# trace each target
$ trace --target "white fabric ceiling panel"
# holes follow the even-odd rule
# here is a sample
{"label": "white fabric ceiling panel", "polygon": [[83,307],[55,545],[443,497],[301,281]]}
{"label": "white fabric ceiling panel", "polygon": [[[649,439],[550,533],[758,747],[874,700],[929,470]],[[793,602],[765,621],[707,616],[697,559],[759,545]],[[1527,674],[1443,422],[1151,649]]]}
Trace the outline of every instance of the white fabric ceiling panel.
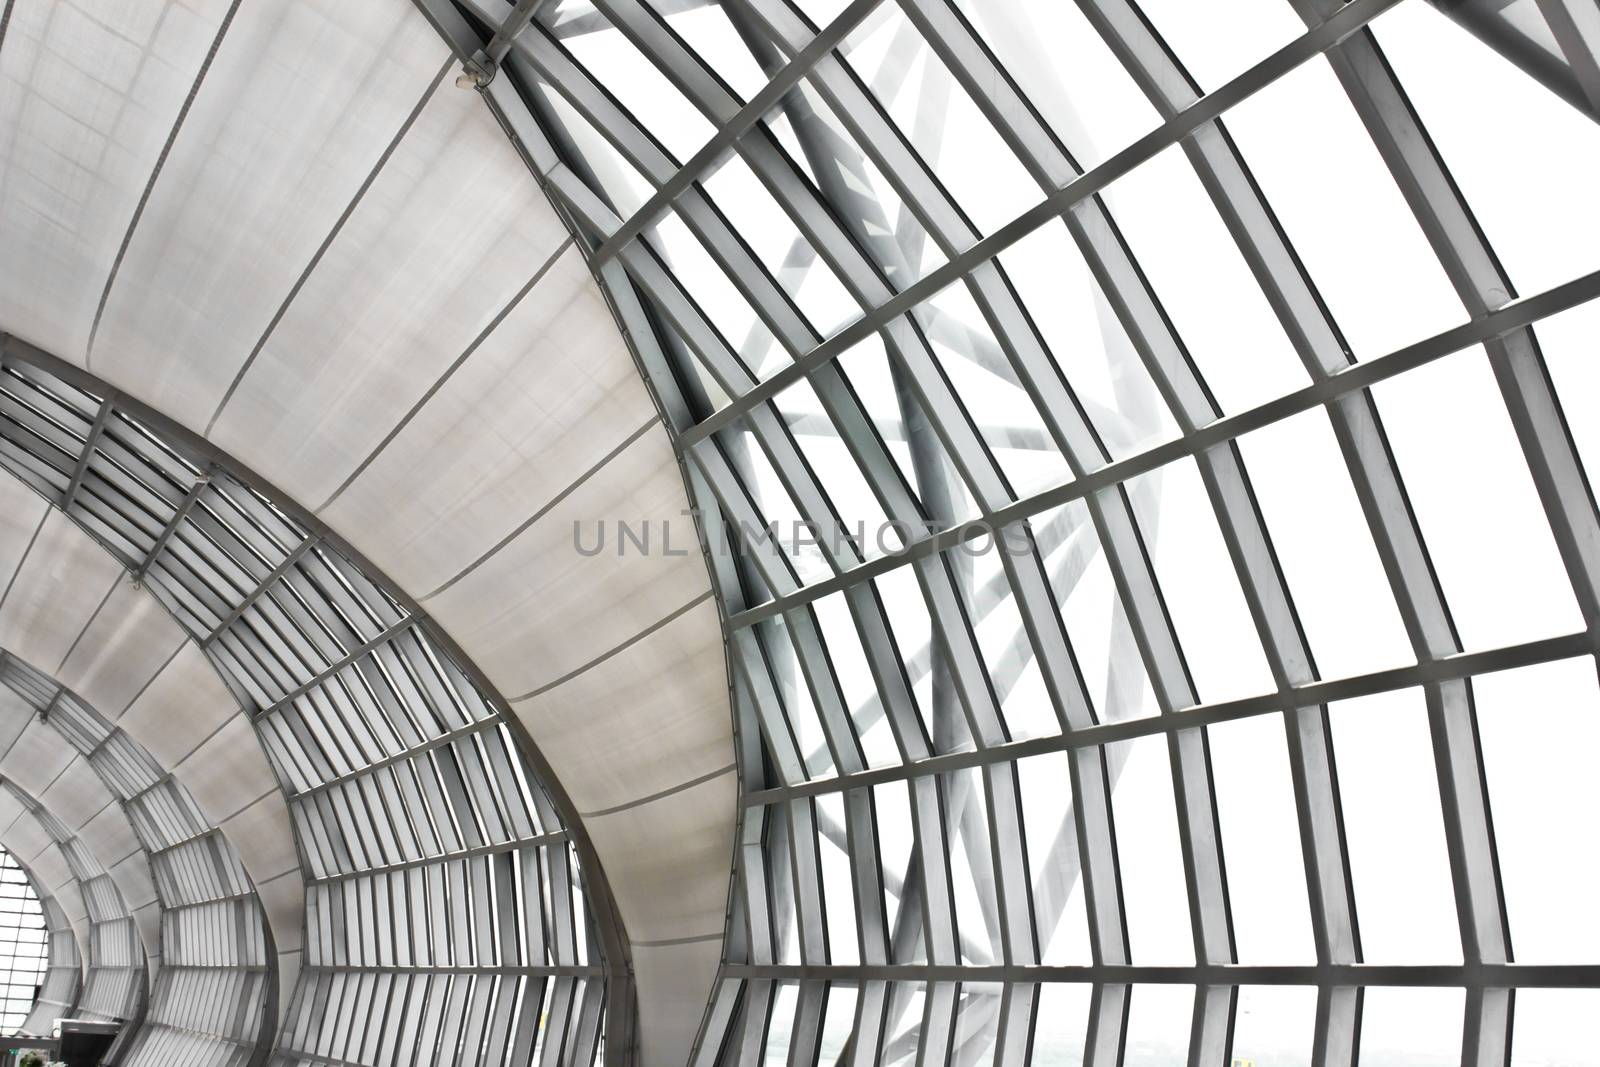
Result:
{"label": "white fabric ceiling panel", "polygon": [[[708,581],[704,560],[682,513],[687,508],[682,479],[664,432],[658,425],[639,438],[521,534],[454,586],[424,602],[508,698],[515,699],[559,678],[623,644],[706,592]],[[630,548],[620,559],[611,536],[619,516],[636,529],[643,519],[652,523],[654,539],[649,554]],[[586,544],[592,546],[598,520],[605,520],[608,540],[604,551],[588,557],[579,552],[575,534],[579,523]],[[660,550],[660,523],[671,522],[677,538],[671,557]]]}
{"label": "white fabric ceiling panel", "polygon": [[[154,913],[158,918],[153,927],[141,920],[140,913],[135,909],[135,905],[144,906],[144,901],[128,902],[127,897],[129,890],[123,881],[119,880],[118,885],[135,920],[134,924],[147,958],[159,957],[161,948],[159,933],[159,907],[154,901],[153,884],[147,897],[152,903],[144,910]],[[148,865],[141,861],[138,868],[144,871],[148,883]]]}
{"label": "white fabric ceiling panel", "polygon": [[0,190],[0,314],[7,329],[81,363],[102,288],[163,145],[228,7],[227,0],[151,0],[139,3],[107,3],[96,0],[18,0],[11,9],[0,65],[0,125],[9,131]]}
{"label": "white fabric ceiling panel", "polygon": [[548,692],[513,705],[551,764],[563,775],[575,807],[584,814],[633,802],[729,766],[732,758],[722,640],[716,608],[708,599],[595,667],[573,677]]}
{"label": "white fabric ceiling panel", "polygon": [[112,804],[113,798],[93,768],[80,756],[70,763],[44,792],[38,795],[39,802],[75,834],[99,812]]}
{"label": "white fabric ceiling panel", "polygon": [[302,965],[302,953],[296,950],[279,952],[277,957],[278,963],[279,999],[278,1006],[280,1027],[282,1025],[293,1003],[293,993]]}
{"label": "white fabric ceiling panel", "polygon": [[128,581],[119,584],[56,675],[56,679],[112,721],[119,717],[162,665],[172,657],[185,637],[168,612],[151,596]]}
{"label": "white fabric ceiling panel", "polygon": [[0,790],[0,832],[2,832],[20,817],[27,810],[11,791]]}
{"label": "white fabric ceiling panel", "polygon": [[105,808],[78,831],[80,837],[108,868],[140,852],[140,846],[129,821],[120,805],[114,804]]}
{"label": "white fabric ceiling panel", "polygon": [[160,962],[160,922],[162,911],[157,901],[143,906],[133,909],[133,917],[147,952],[147,962],[152,978],[159,968]]}
{"label": "white fabric ceiling panel", "polygon": [[203,652],[191,642],[184,645],[115,723],[151,752],[162,765],[169,768],[175,766],[229,718],[241,713],[238,705]]}
{"label": "white fabric ceiling panel", "polygon": [[[299,870],[291,870],[283,874],[257,883],[257,892],[268,919],[277,948],[282,952],[301,949],[303,943],[304,907],[304,883]],[[284,989],[293,989],[290,983]]]}
{"label": "white fabric ceiling panel", "polygon": [[217,826],[229,816],[242,810],[264,795],[277,789],[277,782],[268,768],[253,728],[246,717],[240,713],[227,722],[174,768],[174,773],[188,789],[210,823]]}
{"label": "white fabric ceiling panel", "polygon": [[81,945],[84,931],[86,930],[87,911],[79,884],[74,879],[59,887],[51,888],[51,892],[64,913],[72,923]]}
{"label": "white fabric ceiling panel", "polygon": [[86,958],[88,929],[87,912],[81,889],[75,881],[53,890],[53,894],[70,923],[80,947],[81,958]]}
{"label": "white fabric ceiling panel", "polygon": [[653,406],[579,252],[569,246],[534,286],[350,486],[320,514],[356,543],[400,585],[424,595],[442,585],[527,521],[653,416]]}
{"label": "white fabric ceiling panel", "polygon": [[645,1067],[676,1067],[683,1062],[683,1056],[673,1059],[661,1055],[661,1050],[689,1050],[705,1010],[706,993],[712,982],[721,954],[721,936],[710,940],[676,945],[649,946],[634,944],[631,950],[635,977],[640,987],[651,990],[651,996],[639,998],[640,1026]]}
{"label": "white fabric ceiling panel", "polygon": [[[129,908],[141,908],[158,899],[150,870],[149,860],[143,853],[127,857],[108,871],[116,881]],[[147,944],[148,951],[159,951],[159,940],[154,944]]]}
{"label": "white fabric ceiling panel", "polygon": [[590,835],[604,858],[616,897],[628,920],[628,934],[632,940],[654,941],[717,934],[724,926],[733,828],[726,815],[735,805],[735,777],[729,773],[625,811],[585,819]]}
{"label": "white fabric ceiling panel", "polygon": [[11,473],[0,473],[0,590],[4,589],[4,583],[9,582],[28,548],[30,541],[43,520],[49,505]]}
{"label": "white fabric ceiling panel", "polygon": [[290,869],[298,870],[298,862],[286,804],[280,792],[275,791],[230,818],[220,827],[236,848],[249,874],[258,885]]}
{"label": "white fabric ceiling panel", "polygon": [[72,872],[58,846],[51,842],[39,853],[27,858],[28,866],[41,883],[51,888],[53,893],[62,887],[76,882]]}
{"label": "white fabric ceiling panel", "polygon": [[541,267],[565,237],[564,229],[533,183],[503,180],[516,155],[476,94],[446,84],[434,94],[269,337],[216,424],[211,438],[311,509],[324,502]]}
{"label": "white fabric ceiling panel", "polygon": [[4,832],[4,846],[15,854],[23,862],[29,864],[41,881],[55,889],[66,877],[59,869],[47,873],[34,865],[34,861],[51,845],[51,838],[31,812],[24,812]]}
{"label": "white fabric ceiling panel", "polygon": [[58,511],[52,511],[18,570],[0,608],[0,646],[42,670],[53,671],[66,656],[122,573],[122,568],[113,557]]}
{"label": "white fabric ceiling panel", "polygon": [[33,707],[8,687],[0,685],[0,760],[2,760],[32,720],[35,714]]}
{"label": "white fabric ceiling panel", "polygon": [[[141,209],[138,202],[209,47],[228,0],[153,3],[84,18],[77,3],[19,0],[0,63],[0,117],[20,132],[0,171],[0,325],[78,363],[215,442],[330,524],[412,596],[425,597],[482,558],[482,566],[425,605],[508,699],[568,679],[516,708],[582,812],[629,806],[588,821],[630,938],[651,940],[721,933],[735,808],[731,774],[644,804],[637,801],[725,768],[732,759],[722,647],[706,574],[672,448],[607,307],[557,217],[477,94],[443,83],[421,103],[447,52],[409,2],[241,4]],[[44,655],[7,640],[11,603],[0,604],[0,644],[62,678],[181,778],[235,846],[261,893],[280,950],[300,945],[303,891],[288,813],[235,701],[199,650],[117,578],[120,568],[95,549],[104,576],[87,605],[55,605],[49,625],[18,620]],[[651,1051],[688,1045],[718,956],[716,942],[641,952],[639,994]],[[585,558],[574,549],[573,521],[654,522],[650,554]],[[42,501],[23,497],[0,513],[0,584],[40,521]],[[135,210],[141,211],[87,357],[95,310]],[[106,848],[125,837],[125,816],[97,815],[83,833]],[[414,106],[415,122],[355,205],[350,202]],[[108,591],[112,597],[63,670],[62,659]],[[159,910],[138,912],[143,937],[158,948]],[[671,521],[676,556],[660,552],[661,521]],[[103,78],[83,78],[87,55],[108,68]],[[20,581],[11,598],[31,602],[35,588]],[[82,590],[99,570],[75,569]]]}
{"label": "white fabric ceiling panel", "polygon": [[41,797],[53,782],[78,755],[53,727],[32,719],[0,763],[0,773],[35,798]]}
{"label": "white fabric ceiling panel", "polygon": [[300,0],[294,3],[242,4],[163,168],[108,301],[94,353],[93,368],[130,384],[130,392],[188,423],[204,426],[257,341],[446,58],[446,48],[409,3],[349,3],[342,0]]}

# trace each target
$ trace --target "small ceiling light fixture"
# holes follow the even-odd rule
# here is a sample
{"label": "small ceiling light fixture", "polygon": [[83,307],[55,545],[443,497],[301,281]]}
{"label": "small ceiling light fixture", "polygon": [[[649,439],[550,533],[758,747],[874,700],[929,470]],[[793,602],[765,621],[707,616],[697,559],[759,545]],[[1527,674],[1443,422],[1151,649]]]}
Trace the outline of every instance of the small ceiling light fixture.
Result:
{"label": "small ceiling light fixture", "polygon": [[473,54],[463,65],[462,73],[457,76],[455,83],[458,88],[469,89],[482,89],[492,81],[497,71],[497,64],[486,52],[480,49]]}

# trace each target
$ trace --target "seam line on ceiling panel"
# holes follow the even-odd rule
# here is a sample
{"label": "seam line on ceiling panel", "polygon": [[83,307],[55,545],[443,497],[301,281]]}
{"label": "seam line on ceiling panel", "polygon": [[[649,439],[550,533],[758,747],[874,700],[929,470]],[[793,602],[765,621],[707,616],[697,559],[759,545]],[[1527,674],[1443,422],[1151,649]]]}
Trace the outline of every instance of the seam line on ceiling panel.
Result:
{"label": "seam line on ceiling panel", "polygon": [[[73,750],[74,755],[50,780],[38,793],[36,799],[42,798],[44,794],[49,792],[69,769],[79,760],[83,760],[87,766],[87,761],[81,754]],[[41,724],[45,721],[37,717],[31,717],[28,725]],[[63,820],[63,826],[67,825]]]}
{"label": "seam line on ceiling panel", "polygon": [[4,607],[15,582],[20,574],[50,514],[50,510],[48,506],[36,527],[6,584],[4,591],[0,593],[0,612],[3,612]]}
{"label": "seam line on ceiling panel", "polygon": [[[264,878],[255,880],[255,884],[258,890],[262,886],[267,885],[293,874],[301,873],[298,865],[294,865],[276,874],[271,875]],[[298,952],[301,949],[284,949],[278,954],[283,954],[292,951]]]}
{"label": "seam line on ceiling panel", "polygon": [[111,736],[122,729],[118,724],[157,679],[161,677],[186,646],[193,641],[186,635],[154,672],[142,684],[118,713],[115,719],[107,718],[114,729],[96,748],[96,752],[109,741]]}
{"label": "seam line on ceiling panel", "polygon": [[527,700],[550,691],[617,655],[687,613],[695,607],[711,598],[712,590],[707,590],[609,650],[569,672],[535,689],[520,695],[508,698],[511,703]]}
{"label": "seam line on ceiling panel", "polygon": [[219,829],[226,823],[234,819],[273,794],[280,791],[276,783],[270,789],[248,800],[235,809],[217,818],[216,825]]}
{"label": "seam line on ceiling panel", "polygon": [[659,421],[659,415],[652,415],[649,419],[532,515],[471,563],[437,588],[417,598],[419,605],[443,593],[452,587],[517,538],[640,438]]}
{"label": "seam line on ceiling panel", "polygon": [[99,327],[113,287],[134,235],[159,177],[203,83],[240,6],[242,0],[233,0],[224,16],[157,159],[135,209],[109,272],[98,303],[86,345],[84,365],[86,369],[92,366],[92,354]]}
{"label": "seam line on ceiling panel", "polygon": [[[645,805],[716,779],[735,771],[737,764],[730,764],[694,778],[651,794],[610,807],[581,813],[584,818],[602,817]],[[636,944],[650,944],[650,942],[632,942]]]}
{"label": "seam line on ceiling panel", "polygon": [[123,576],[123,572],[119,569],[109,586],[106,592],[57,665],[53,674],[59,675],[66,662],[77,648],[89,630],[94,624],[117,589]]}
{"label": "seam line on ceiling panel", "polygon": [[452,66],[452,58],[441,66],[386,147],[289,291],[249,354],[236,372],[228,388],[209,419],[202,435],[208,438],[226,406],[305,284],[414,124]]}
{"label": "seam line on ceiling panel", "polygon": [[[78,828],[79,832],[90,823],[91,823],[108,809],[117,803],[116,797],[108,792],[108,801],[98,809],[83,822]],[[87,757],[82,757],[91,768],[93,770],[92,764],[88,764]]]}
{"label": "seam line on ceiling panel", "polygon": [[312,513],[319,514],[337,500],[367,469],[477,350],[481,345],[522,302],[574,242],[570,233],[546,258],[531,277],[473,339],[461,353],[363,460]]}
{"label": "seam line on ceiling panel", "polygon": [[634,940],[630,943],[636,947],[667,947],[723,940],[724,934],[721,930],[713,933],[655,940]]}
{"label": "seam line on ceiling panel", "polygon": [[[169,777],[176,778],[178,769],[232,723],[237,716],[233,715],[224,715],[219,723],[187,751],[173,761],[170,768]],[[240,708],[238,714],[244,716],[248,721],[248,710]]]}

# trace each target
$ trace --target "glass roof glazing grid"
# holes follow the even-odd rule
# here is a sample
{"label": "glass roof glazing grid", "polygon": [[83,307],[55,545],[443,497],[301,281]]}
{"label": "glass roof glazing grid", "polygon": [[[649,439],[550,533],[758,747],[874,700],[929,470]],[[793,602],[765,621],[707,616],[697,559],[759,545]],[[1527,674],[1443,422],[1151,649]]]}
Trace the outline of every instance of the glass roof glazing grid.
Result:
{"label": "glass roof glazing grid", "polygon": [[[665,408],[711,543],[774,523],[809,522],[819,547],[751,541],[711,561],[729,618],[745,805],[728,960],[699,1045],[700,1062],[885,1053],[1012,1063],[1064,1048],[1106,1063],[1151,1050],[1214,1062],[1286,1041],[1318,1056],[1403,1050],[1407,1011],[1447,1056],[1502,1058],[1513,1042],[1510,989],[1533,1008],[1516,1047],[1560,1052],[1576,1038],[1557,987],[1600,986],[1600,943],[1586,933],[1567,971],[1541,967],[1551,925],[1587,930],[1589,908],[1545,879],[1542,916],[1491,817],[1538,804],[1537,771],[1479,743],[1519,701],[1539,692],[1593,711],[1600,526],[1547,356],[1537,343],[1600,291],[1591,258],[1520,299],[1473,209],[1504,217],[1505,203],[1470,204],[1394,70],[1421,64],[1413,83],[1473,75],[1555,123],[1566,106],[1480,47],[1454,70],[1424,63],[1432,37],[1457,33],[1420,3],[1264,2],[1225,30],[1188,5],[1123,2],[677,5],[600,0],[545,5],[510,53],[541,128],[523,135],[554,197],[590,238],[588,252]],[[1336,182],[1309,206],[1294,194],[1295,159],[1271,135],[1299,126],[1349,138],[1362,183]],[[1461,519],[1492,484],[1512,513],[1468,537]],[[1404,261],[1406,289],[1361,288],[1381,247]],[[1582,123],[1543,165],[1585,160],[1600,134]],[[1483,486],[1439,461],[1482,440]],[[905,530],[877,547],[827,535],[885,521]],[[1384,804],[1415,841],[1414,857],[1384,852]],[[1571,199],[1543,217],[1595,225]],[[1449,914],[1434,939],[1403,918]],[[491,28],[509,7],[465,0]],[[1557,259],[1571,237],[1545,227]],[[996,534],[1018,551],[977,550]]]}

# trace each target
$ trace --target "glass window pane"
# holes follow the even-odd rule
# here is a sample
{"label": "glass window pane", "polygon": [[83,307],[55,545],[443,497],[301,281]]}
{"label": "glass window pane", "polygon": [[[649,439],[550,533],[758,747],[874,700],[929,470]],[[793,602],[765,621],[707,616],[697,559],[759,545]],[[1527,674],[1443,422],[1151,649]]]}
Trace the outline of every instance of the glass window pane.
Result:
{"label": "glass window pane", "polygon": [[1316,1018],[1317,990],[1309,987],[1252,985],[1239,987],[1236,1000],[1232,1056],[1234,1064],[1249,1063],[1261,1067],[1311,1067]]}
{"label": "glass window pane", "polygon": [[[1592,175],[1600,171],[1600,126],[1428,4],[1400,4],[1375,23],[1378,40],[1513,283],[1524,295],[1551,287],[1594,269],[1594,248],[1600,244],[1600,213],[1593,210]],[[1490,128],[1500,131],[1495,137],[1482,136]]]}
{"label": "glass window pane", "polygon": [[1329,705],[1341,803],[1365,963],[1460,963],[1462,956],[1430,735],[1422,691],[1413,689],[1354,699]]}
{"label": "glass window pane", "polygon": [[1358,1062],[1376,1067],[1443,1067],[1460,1062],[1463,1028],[1464,992],[1458,989],[1374,987],[1366,990],[1363,995]]}
{"label": "glass window pane", "polygon": [[1133,963],[1141,965],[1193,965],[1194,943],[1190,924],[1187,890],[1166,738],[1148,737],[1106,746],[1107,770],[1111,783],[1118,859]]}
{"label": "glass window pane", "polygon": [[[1365,127],[1326,59],[1312,60],[1229,112],[1225,121],[1274,212],[1357,359],[1382,355],[1461,322],[1466,315],[1435,255]],[[1329,189],[1338,189],[1338,197],[1330,202]]]}
{"label": "glass window pane", "polygon": [[1231,235],[1181,149],[1174,146],[1115,182],[1104,193],[1112,214],[1197,367],[1224,412],[1240,411],[1306,385],[1309,379]]}
{"label": "glass window pane", "polygon": [[1317,408],[1240,437],[1238,445],[1320,678],[1341,678],[1414,662],[1412,648],[1348,469],[1325,412]]}
{"label": "glass window pane", "polygon": [[1594,906],[1593,886],[1600,884],[1600,850],[1574,846],[1573,827],[1593,825],[1600,813],[1600,789],[1593,772],[1593,754],[1600,750],[1600,693],[1593,659],[1586,657],[1482,676],[1474,680],[1478,723],[1515,960],[1525,963],[1588,963],[1600,958],[1600,917]]}
{"label": "glass window pane", "polygon": [[1545,515],[1487,360],[1480,350],[1464,352],[1379,384],[1373,391],[1404,483],[1463,644],[1469,650],[1496,647],[1582,629],[1583,624]]}
{"label": "glass window pane", "polygon": [[1313,963],[1315,957],[1294,794],[1282,716],[1272,713],[1208,727],[1213,785],[1220,824],[1238,962],[1245,964]]}
{"label": "glass window pane", "polygon": [[1194,461],[1186,459],[1134,480],[1128,484],[1146,550],[1152,557],[1164,604],[1170,615],[1201,702],[1209,703],[1272,691],[1274,687],[1261,644],[1199,470]]}

